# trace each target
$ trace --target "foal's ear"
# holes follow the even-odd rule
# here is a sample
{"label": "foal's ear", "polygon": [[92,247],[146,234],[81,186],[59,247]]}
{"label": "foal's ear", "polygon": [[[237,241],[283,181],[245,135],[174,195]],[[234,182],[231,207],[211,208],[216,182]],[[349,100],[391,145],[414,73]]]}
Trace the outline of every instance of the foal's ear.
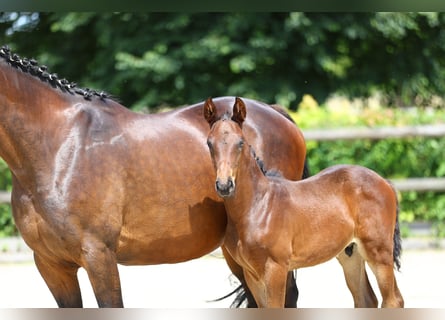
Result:
{"label": "foal's ear", "polygon": [[217,117],[217,112],[216,107],[213,102],[212,98],[209,97],[205,102],[204,105],[203,111],[205,119],[206,119],[210,126],[212,126],[215,121],[216,123]]}
{"label": "foal's ear", "polygon": [[238,123],[240,126],[241,127],[246,117],[246,107],[242,99],[236,97],[234,106],[233,107],[233,111],[232,120]]}

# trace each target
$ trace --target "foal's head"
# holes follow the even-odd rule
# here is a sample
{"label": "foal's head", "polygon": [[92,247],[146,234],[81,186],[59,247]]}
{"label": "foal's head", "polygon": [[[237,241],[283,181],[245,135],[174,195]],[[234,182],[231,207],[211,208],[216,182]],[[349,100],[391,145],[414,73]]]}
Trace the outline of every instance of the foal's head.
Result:
{"label": "foal's head", "polygon": [[246,108],[244,103],[241,99],[236,98],[233,108],[233,113],[231,118],[227,113],[220,118],[217,118],[217,109],[210,98],[204,103],[204,116],[211,127],[207,142],[216,172],[216,181],[215,185],[218,195],[222,197],[229,197],[233,195],[235,190],[236,177],[240,156],[242,151],[245,146],[245,141],[242,132],[242,125],[246,116]]}

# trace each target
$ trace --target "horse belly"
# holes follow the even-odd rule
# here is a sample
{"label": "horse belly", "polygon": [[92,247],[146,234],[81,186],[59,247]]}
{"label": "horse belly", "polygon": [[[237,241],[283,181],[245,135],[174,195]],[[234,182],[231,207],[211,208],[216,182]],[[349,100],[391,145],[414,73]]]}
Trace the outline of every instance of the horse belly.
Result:
{"label": "horse belly", "polygon": [[301,222],[301,229],[294,233],[293,246],[293,252],[291,260],[292,269],[313,266],[327,261],[335,257],[348,245],[353,241],[354,235],[354,223],[345,215],[339,214],[340,210],[332,214],[321,215],[317,217],[313,215],[306,221]]}
{"label": "horse belly", "polygon": [[120,235],[117,253],[118,262],[127,265],[137,265],[171,263],[177,263],[197,258],[209,253],[221,245],[223,240],[226,224],[226,217],[223,204],[207,199],[197,204],[169,207],[164,206],[158,210],[152,208],[143,215],[146,217],[145,222],[139,220],[139,223],[124,224]]}
{"label": "horse belly", "polygon": [[349,236],[335,242],[327,240],[328,241],[320,241],[309,246],[301,245],[306,247],[300,249],[293,253],[291,265],[291,269],[298,269],[298,268],[314,266],[325,262],[335,257],[352,241],[352,237]]}

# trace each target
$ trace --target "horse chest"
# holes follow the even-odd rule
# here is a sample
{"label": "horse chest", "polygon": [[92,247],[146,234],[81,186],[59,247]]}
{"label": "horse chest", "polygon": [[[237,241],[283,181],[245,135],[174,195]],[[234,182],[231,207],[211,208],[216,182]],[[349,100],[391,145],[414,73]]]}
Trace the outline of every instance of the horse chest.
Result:
{"label": "horse chest", "polygon": [[244,267],[251,269],[251,271],[257,270],[260,266],[255,264],[260,263],[260,265],[264,262],[262,257],[265,257],[265,253],[273,250],[272,246],[268,243],[267,235],[265,238],[266,233],[257,226],[249,229],[249,231],[244,230],[239,230],[239,225],[237,228],[233,223],[229,223],[226,230],[225,241],[225,246],[237,263],[238,263]]}
{"label": "horse chest", "polygon": [[16,224],[23,238],[29,247],[34,251],[40,254],[53,257],[71,257],[73,253],[72,250],[72,246],[67,241],[70,234],[62,224],[53,222],[55,221],[45,219],[36,209],[29,197],[22,195],[19,202],[15,202],[13,213]]}

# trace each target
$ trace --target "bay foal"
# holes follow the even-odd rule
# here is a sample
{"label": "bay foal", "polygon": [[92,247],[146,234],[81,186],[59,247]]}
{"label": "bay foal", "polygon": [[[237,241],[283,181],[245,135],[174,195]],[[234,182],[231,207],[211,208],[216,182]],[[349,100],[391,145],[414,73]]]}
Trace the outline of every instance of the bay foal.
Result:
{"label": "bay foal", "polygon": [[365,267],[365,260],[376,277],[383,301],[382,307],[403,307],[404,303],[395,279],[394,266],[400,267],[399,257],[401,249],[398,221],[398,203],[395,191],[387,181],[371,170],[363,167],[348,165],[333,166],[308,179],[294,182],[278,177],[269,177],[263,173],[253,151],[243,135],[242,125],[246,117],[246,108],[243,101],[237,97],[233,110],[233,116],[218,118],[211,103],[204,104],[204,115],[211,128],[207,141],[216,173],[216,192],[223,198],[228,216],[225,245],[234,259],[242,266],[247,283],[259,307],[284,307],[286,276],[289,270],[316,265],[336,256],[341,264],[356,307],[377,307],[377,299],[369,282]]}

